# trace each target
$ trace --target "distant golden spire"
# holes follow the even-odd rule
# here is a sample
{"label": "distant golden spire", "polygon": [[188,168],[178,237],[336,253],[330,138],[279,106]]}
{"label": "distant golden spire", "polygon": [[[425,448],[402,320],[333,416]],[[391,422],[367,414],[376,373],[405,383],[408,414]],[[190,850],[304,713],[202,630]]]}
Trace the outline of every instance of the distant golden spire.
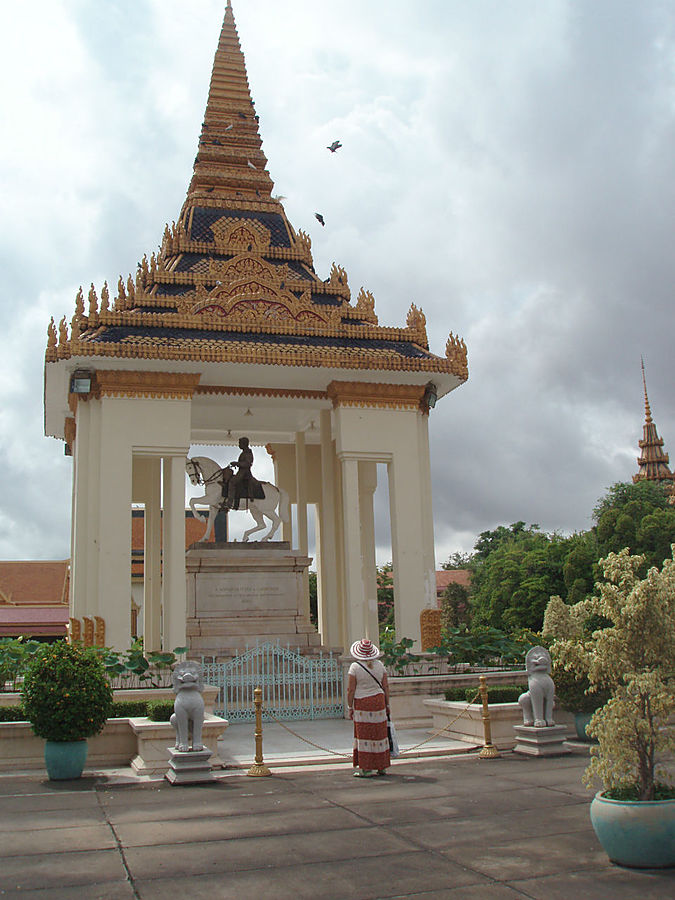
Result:
{"label": "distant golden spire", "polygon": [[228,200],[270,201],[274,185],[266,169],[267,160],[263,152],[257,117],[250,93],[245,63],[236,28],[231,4],[228,0],[213,66],[209,91],[199,145],[186,202],[187,207],[199,202],[203,205],[217,205],[212,201]]}
{"label": "distant golden spire", "polygon": [[647,391],[644,361],[641,357],[641,363],[645,409],[645,423],[643,427],[643,439],[638,442],[641,452],[637,460],[639,468],[637,474],[633,476],[633,483],[643,480],[662,482],[671,482],[675,488],[675,474],[669,470],[669,455],[663,451],[664,440],[658,434],[656,426],[653,422]]}

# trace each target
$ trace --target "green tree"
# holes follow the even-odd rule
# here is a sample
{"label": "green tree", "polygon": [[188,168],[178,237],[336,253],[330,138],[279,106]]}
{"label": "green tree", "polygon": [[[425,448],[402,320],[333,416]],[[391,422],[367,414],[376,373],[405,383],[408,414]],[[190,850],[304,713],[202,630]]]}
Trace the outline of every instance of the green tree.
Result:
{"label": "green tree", "polygon": [[468,625],[470,616],[469,601],[469,589],[464,585],[456,583],[450,583],[445,589],[441,601],[441,624],[443,629],[455,628],[460,626],[464,627]]}
{"label": "green tree", "polygon": [[309,586],[310,622],[316,627],[318,627],[318,601],[317,578],[317,572],[311,570],[308,572]]}
{"label": "green tree", "polygon": [[442,569],[446,570],[470,569],[473,561],[473,553],[464,553],[460,551],[457,551],[452,553],[446,562],[442,564]]}
{"label": "green tree", "polygon": [[393,567],[391,561],[377,568],[377,594],[378,620],[380,627],[389,626],[394,626],[394,597],[393,574]]}
{"label": "green tree", "polygon": [[540,532],[537,525],[527,526],[522,521],[507,527],[501,526],[494,531],[481,534],[477,543],[472,582],[472,623],[510,630],[520,628],[526,628],[536,631],[540,630],[545,607],[551,594],[565,593],[563,566],[569,539]]}
{"label": "green tree", "polygon": [[661,566],[670,553],[669,547],[675,540],[675,509],[669,503],[669,497],[663,485],[654,482],[640,481],[636,483],[618,483],[612,486],[607,493],[598,503],[593,511],[599,556],[605,556],[611,552],[617,553],[627,547],[633,555],[645,555],[644,572],[651,566]]}

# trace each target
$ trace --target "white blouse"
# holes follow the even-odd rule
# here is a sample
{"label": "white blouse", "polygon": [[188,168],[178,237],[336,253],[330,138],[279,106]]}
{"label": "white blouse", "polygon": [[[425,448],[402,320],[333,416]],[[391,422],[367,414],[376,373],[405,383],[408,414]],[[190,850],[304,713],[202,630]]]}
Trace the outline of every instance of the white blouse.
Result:
{"label": "white blouse", "polygon": [[[356,687],[354,696],[359,699],[372,696],[384,691],[380,686],[386,673],[385,667],[379,659],[368,661],[364,661],[360,663],[355,661],[350,667],[347,674],[356,678]],[[375,678],[380,683],[376,683]],[[372,672],[372,676],[368,673]]]}

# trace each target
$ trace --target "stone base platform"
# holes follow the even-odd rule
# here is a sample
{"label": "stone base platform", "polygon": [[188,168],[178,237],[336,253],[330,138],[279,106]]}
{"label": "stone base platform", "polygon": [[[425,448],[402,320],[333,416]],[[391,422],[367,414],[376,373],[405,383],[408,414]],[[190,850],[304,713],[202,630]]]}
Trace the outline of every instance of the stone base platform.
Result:
{"label": "stone base platform", "polygon": [[289,542],[251,542],[201,543],[192,544],[186,555],[187,589],[187,639],[192,655],[211,657],[217,661],[223,661],[265,641],[279,642],[301,652],[319,650],[321,638],[306,616],[305,574],[312,559],[290,548]]}
{"label": "stone base platform", "polygon": [[519,725],[513,726],[516,736],[516,740],[513,752],[539,757],[564,755],[570,753],[570,749],[563,744],[569,731],[565,725],[554,725],[543,727],[538,727]]}
{"label": "stone base platform", "polygon": [[210,764],[211,751],[206,748],[200,751],[180,751],[168,747],[169,757],[169,769],[164,777],[172,784],[198,784],[216,780]]}

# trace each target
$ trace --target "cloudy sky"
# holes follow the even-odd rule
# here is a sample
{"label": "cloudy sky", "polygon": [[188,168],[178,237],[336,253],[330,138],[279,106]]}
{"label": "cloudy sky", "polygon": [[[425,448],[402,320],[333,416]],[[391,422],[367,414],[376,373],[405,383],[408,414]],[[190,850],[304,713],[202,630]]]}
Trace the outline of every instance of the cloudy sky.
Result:
{"label": "cloudy sky", "polygon": [[[566,533],[589,527],[592,506],[610,484],[633,476],[644,417],[639,356],[644,355],[652,413],[667,449],[675,456],[675,393],[673,389],[673,294],[675,287],[675,2],[668,0],[346,0],[233,0],[269,170],[294,226],[311,232],[316,272],[326,278],[334,260],[346,267],[353,292],[363,284],[374,293],[381,324],[403,325],[411,301],[426,313],[432,350],[442,355],[449,330],[464,337],[469,351],[470,381],[437,404],[430,421],[437,557],[439,565],[453,550],[469,550],[480,531],[520,519]],[[43,436],[42,382],[47,323],[72,311],[78,285],[113,283],[159,244],[165,222],[177,218],[190,177],[225,0],[24,0],[1,3],[4,37],[0,63],[0,284],[1,348],[0,365],[0,558],[63,558],[69,555],[70,469],[61,443]],[[345,145],[333,156],[325,148],[336,137]],[[325,230],[314,221],[314,211],[323,212]]]}

